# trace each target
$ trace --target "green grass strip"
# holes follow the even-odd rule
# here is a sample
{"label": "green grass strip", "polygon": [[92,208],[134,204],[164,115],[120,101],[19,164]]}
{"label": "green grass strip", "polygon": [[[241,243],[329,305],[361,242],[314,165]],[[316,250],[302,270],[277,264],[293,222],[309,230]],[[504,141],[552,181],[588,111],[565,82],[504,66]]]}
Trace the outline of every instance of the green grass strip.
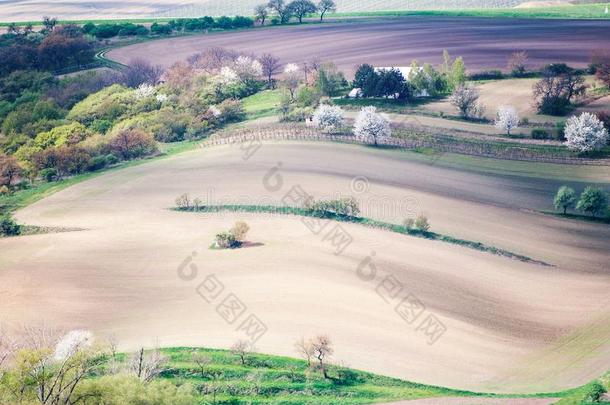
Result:
{"label": "green grass strip", "polygon": [[295,215],[307,217],[312,217],[337,221],[353,223],[373,228],[385,230],[392,232],[426,239],[440,241],[469,248],[475,250],[522,261],[547,266],[551,266],[548,263],[536,260],[529,257],[484,244],[480,242],[476,242],[428,231],[424,231],[405,227],[406,226],[381,221],[369,218],[343,215],[332,212],[322,212],[304,208],[285,206],[261,205],[210,205],[188,208],[172,208],[177,211],[208,213],[227,212],[265,213],[287,215]]}

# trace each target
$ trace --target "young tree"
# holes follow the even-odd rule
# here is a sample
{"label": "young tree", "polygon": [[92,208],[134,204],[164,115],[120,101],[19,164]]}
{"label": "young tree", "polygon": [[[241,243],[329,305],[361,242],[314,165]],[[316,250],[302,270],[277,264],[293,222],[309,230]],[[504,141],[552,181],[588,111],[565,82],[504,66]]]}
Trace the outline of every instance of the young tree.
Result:
{"label": "young tree", "polygon": [[356,72],[353,84],[355,88],[360,88],[362,92],[364,97],[374,97],[378,95],[376,93],[377,89],[377,83],[379,79],[379,75],[370,64],[363,64],[358,67]]}
{"label": "young tree", "polygon": [[268,88],[274,88],[274,81],[273,76],[281,71],[281,65],[279,59],[270,54],[263,54],[259,59],[260,65],[261,63],[262,71],[263,75],[267,78]]}
{"label": "young tree", "polygon": [[251,351],[252,347],[250,343],[244,340],[238,340],[232,345],[231,350],[232,354],[239,357],[242,366],[246,365],[248,355]]}
{"label": "young tree", "polygon": [[321,104],[314,113],[313,118],[313,122],[317,127],[327,131],[332,131],[342,127],[344,124],[344,114],[342,109],[338,106],[332,106],[324,104]]}
{"label": "young tree", "polygon": [[294,0],[288,4],[287,8],[289,9],[290,14],[298,18],[300,24],[302,21],[303,17],[309,14],[316,13],[317,9],[316,5],[310,0]]}
{"label": "young tree", "polygon": [[507,134],[510,135],[512,130],[517,128],[519,124],[519,116],[516,110],[513,106],[500,106],[498,110],[496,115],[495,126],[498,130],[506,131]]}
{"label": "young tree", "polygon": [[270,0],[267,5],[268,8],[276,12],[280,20],[280,24],[285,24],[289,22],[291,15],[291,11],[286,5],[284,0]]}
{"label": "young tree", "polygon": [[558,190],[553,202],[554,206],[557,210],[563,210],[564,216],[567,212],[567,209],[575,207],[576,201],[576,195],[575,190],[567,186],[561,186]]}
{"label": "young tree", "polygon": [[593,66],[595,70],[595,74],[597,79],[601,81],[606,87],[610,87],[610,51],[603,50],[599,50],[594,53],[591,62],[591,66]]}
{"label": "young tree", "polygon": [[511,54],[508,60],[508,67],[512,74],[512,75],[517,77],[521,76],[525,73],[526,69],[526,65],[528,60],[528,55],[526,51],[521,51],[519,52],[515,52]]}
{"label": "young tree", "polygon": [[462,57],[458,57],[453,63],[451,68],[450,79],[450,84],[452,89],[455,89],[459,87],[464,85],[466,81],[466,76],[465,65]]}
{"label": "young tree", "polygon": [[295,93],[301,81],[300,77],[298,64],[290,63],[285,66],[284,73],[284,79],[283,83],[286,88],[290,93],[290,100],[291,102],[295,100]]}
{"label": "young tree", "polygon": [[335,0],[321,0],[318,4],[317,8],[320,13],[320,21],[323,21],[323,18],[326,12],[335,12],[336,10],[336,5],[334,1]]}
{"label": "young tree", "polygon": [[358,115],[354,125],[353,131],[356,136],[365,140],[373,140],[375,146],[378,146],[378,142],[391,137],[391,132],[390,121],[386,114],[376,112],[376,107],[372,106],[368,107],[363,107]]}
{"label": "young tree", "polygon": [[320,335],[312,339],[310,343],[313,351],[313,355],[318,361],[318,365],[325,379],[329,378],[327,367],[327,359],[333,354],[333,350],[332,343],[329,337],[325,335]]}
{"label": "young tree", "polygon": [[578,116],[573,116],[568,119],[564,130],[566,139],[565,143],[568,148],[582,152],[597,150],[605,146],[608,140],[608,132],[601,121],[593,114],[585,112]]}
{"label": "young tree", "polygon": [[345,82],[345,78],[342,72],[339,71],[333,63],[325,63],[315,67],[314,63],[310,64],[317,72],[316,85],[324,95],[331,97],[337,96],[341,88]]}
{"label": "young tree", "polygon": [[142,347],[138,352],[132,355],[129,365],[130,370],[134,373],[137,378],[144,382],[149,382],[160,374],[165,368],[169,360],[167,356],[164,356],[157,348],[146,353]]}
{"label": "young tree", "polygon": [[201,378],[204,378],[206,369],[211,363],[212,362],[211,358],[207,355],[201,353],[195,352],[193,352],[191,356],[191,360],[196,364],[199,369]]}
{"label": "young tree", "polygon": [[607,210],[608,206],[608,195],[600,188],[591,187],[589,186],[583,191],[577,204],[576,209],[582,212],[591,214],[595,216],[603,214]]}
{"label": "young tree", "polygon": [[261,4],[256,6],[254,10],[256,21],[260,21],[262,27],[265,25],[265,21],[269,14],[269,10],[268,9],[267,4]]}
{"label": "young tree", "polygon": [[308,367],[310,367],[312,358],[314,355],[314,349],[312,343],[308,339],[307,342],[303,336],[294,345],[295,349],[299,355],[303,357],[307,362]]}
{"label": "young tree", "polygon": [[480,95],[478,89],[471,86],[459,85],[453,92],[450,98],[450,102],[458,109],[462,117],[469,119],[481,116],[483,112],[483,108],[478,101]]}

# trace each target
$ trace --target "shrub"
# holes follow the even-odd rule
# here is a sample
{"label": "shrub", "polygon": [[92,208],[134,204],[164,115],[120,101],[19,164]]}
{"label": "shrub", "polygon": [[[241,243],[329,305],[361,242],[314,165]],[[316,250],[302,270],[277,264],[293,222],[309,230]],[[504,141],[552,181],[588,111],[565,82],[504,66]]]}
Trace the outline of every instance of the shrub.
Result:
{"label": "shrub", "polygon": [[229,123],[242,121],[245,117],[245,112],[242,105],[241,101],[236,99],[227,99],[220,103],[217,108],[220,112],[220,118],[223,123]]}
{"label": "shrub", "polygon": [[123,86],[115,84],[89,96],[75,105],[68,114],[67,119],[75,120],[87,125],[96,120],[102,119],[112,122],[126,112],[135,101],[135,98],[131,90]]}
{"label": "shrub", "polygon": [[586,187],[582,193],[576,207],[579,211],[591,214],[595,216],[602,214],[607,210],[608,204],[608,196],[602,189],[598,188],[590,187]]}
{"label": "shrub", "polygon": [[54,168],[46,168],[40,171],[40,175],[45,181],[50,182],[56,179],[57,177],[57,170]]}
{"label": "shrub", "polygon": [[480,80],[496,80],[503,79],[504,77],[503,73],[499,70],[490,70],[486,71],[483,71],[475,73],[469,75],[469,80],[475,81]]}
{"label": "shrub", "polygon": [[406,218],[403,222],[403,226],[409,230],[414,228],[415,224],[415,219],[413,218]]}
{"label": "shrub", "polygon": [[297,107],[291,109],[287,112],[281,116],[281,121],[286,122],[304,122],[312,116],[314,112],[311,107]]}
{"label": "shrub", "polygon": [[234,235],[230,232],[221,232],[216,235],[215,240],[215,245],[217,248],[224,249],[230,248],[235,246],[237,242]]}
{"label": "shrub", "polygon": [[113,153],[125,160],[137,158],[149,155],[157,151],[157,146],[155,140],[150,134],[138,129],[134,129],[130,130],[123,130],[116,134],[110,141],[109,146]]}
{"label": "shrub", "polygon": [[334,214],[346,216],[355,216],[359,215],[360,211],[358,202],[352,196],[347,198],[344,198],[332,200],[323,200],[317,201],[311,200],[307,201],[306,208],[314,212],[314,214],[322,216],[329,214]]}
{"label": "shrub", "polygon": [[15,236],[21,234],[21,226],[15,222],[11,216],[7,214],[0,217],[0,236]]}
{"label": "shrub", "polygon": [[428,220],[427,217],[422,214],[421,214],[415,219],[414,224],[415,229],[416,229],[423,232],[428,232],[430,228],[430,225]]}
{"label": "shrub", "polygon": [[591,402],[595,402],[593,403],[599,402],[603,394],[607,392],[606,388],[598,381],[594,381],[584,386],[584,401]]}
{"label": "shrub", "polygon": [[234,224],[234,225],[229,232],[231,233],[236,241],[241,242],[244,240],[250,228],[249,227],[247,223],[243,221],[239,221]]}
{"label": "shrub", "polygon": [[532,139],[548,139],[550,138],[550,134],[547,131],[547,130],[541,128],[537,128],[532,130],[531,135]]}
{"label": "shrub", "polygon": [[185,193],[176,198],[175,202],[176,206],[180,209],[188,209],[192,206],[191,205],[189,194]]}

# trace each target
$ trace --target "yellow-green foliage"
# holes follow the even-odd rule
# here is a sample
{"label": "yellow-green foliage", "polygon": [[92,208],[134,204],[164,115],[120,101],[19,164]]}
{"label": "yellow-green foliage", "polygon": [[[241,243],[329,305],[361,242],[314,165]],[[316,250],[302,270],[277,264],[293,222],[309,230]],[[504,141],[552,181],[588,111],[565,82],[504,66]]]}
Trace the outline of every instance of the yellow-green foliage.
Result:
{"label": "yellow-green foliage", "polygon": [[171,108],[164,108],[160,110],[141,113],[131,117],[122,120],[115,124],[111,131],[112,135],[124,130],[137,129],[141,129],[153,135],[156,140],[163,142],[170,142],[183,140],[187,130],[193,121],[193,119],[188,113],[175,110]]}
{"label": "yellow-green foliage", "polygon": [[136,101],[133,91],[123,86],[115,84],[89,96],[75,105],[69,113],[67,118],[73,120],[86,124],[90,123],[97,119],[104,119],[113,121],[127,112]]}
{"label": "yellow-green foliage", "polygon": [[70,144],[75,144],[90,136],[92,132],[79,122],[74,122],[69,124],[59,126],[54,128],[49,131],[39,133],[34,140],[34,146],[44,149],[51,147],[55,147]]}

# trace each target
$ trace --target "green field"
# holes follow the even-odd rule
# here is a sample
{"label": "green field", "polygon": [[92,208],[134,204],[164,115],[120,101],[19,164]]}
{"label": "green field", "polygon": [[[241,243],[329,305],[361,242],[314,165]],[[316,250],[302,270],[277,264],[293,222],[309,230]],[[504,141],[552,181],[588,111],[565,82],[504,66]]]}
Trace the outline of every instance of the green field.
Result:
{"label": "green field", "polygon": [[273,115],[276,113],[280,103],[282,94],[280,90],[265,90],[243,99],[242,100],[242,105],[249,119],[261,118],[261,117]]}

